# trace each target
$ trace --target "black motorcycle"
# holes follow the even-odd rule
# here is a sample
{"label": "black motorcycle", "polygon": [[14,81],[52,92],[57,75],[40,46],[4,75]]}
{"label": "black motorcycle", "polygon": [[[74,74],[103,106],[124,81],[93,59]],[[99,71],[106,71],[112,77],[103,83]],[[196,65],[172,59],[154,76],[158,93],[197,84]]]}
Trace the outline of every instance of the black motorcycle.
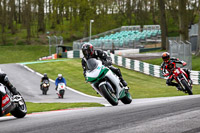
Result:
{"label": "black motorcycle", "polygon": [[43,95],[47,95],[47,90],[48,92],[49,88],[50,85],[48,80],[44,80],[42,83],[42,88],[41,86],[42,92]]}
{"label": "black motorcycle", "polygon": [[[27,109],[25,101],[20,93],[16,96],[11,93],[7,88],[7,87],[0,83],[0,93],[1,105],[0,116],[3,116],[9,113],[11,113],[14,117],[19,118],[23,118],[27,113]],[[13,98],[16,97],[15,99]]]}

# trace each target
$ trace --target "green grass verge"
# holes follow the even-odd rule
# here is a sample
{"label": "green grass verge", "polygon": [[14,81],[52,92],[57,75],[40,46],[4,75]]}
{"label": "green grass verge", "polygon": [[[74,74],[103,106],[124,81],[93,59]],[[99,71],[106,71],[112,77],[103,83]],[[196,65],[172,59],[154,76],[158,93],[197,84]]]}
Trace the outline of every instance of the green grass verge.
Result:
{"label": "green grass verge", "polygon": [[[200,71],[200,56],[192,56],[192,70],[199,71]],[[162,58],[158,58],[156,59],[144,60],[144,62],[145,62],[156,65],[161,65],[162,61]]]}
{"label": "green grass verge", "polygon": [[49,47],[45,45],[17,45],[13,46],[0,46],[0,52],[1,50],[0,59],[0,64],[11,63],[23,62],[28,61],[33,61],[38,59],[43,56],[47,56],[49,53],[48,48],[49,50]]}
{"label": "green grass verge", "polygon": [[157,58],[155,59],[143,60],[143,62],[144,62],[156,65],[161,65],[162,61],[163,61],[162,58]]}
{"label": "green grass verge", "polygon": [[192,59],[192,70],[200,71],[200,56],[193,56]]}
{"label": "green grass verge", "polygon": [[[127,82],[130,89],[131,87],[130,92],[133,98],[145,98],[160,97],[179,96],[183,95],[187,95],[182,92],[176,91],[176,87],[172,87],[166,86],[166,80],[164,79],[157,78],[138,72],[120,67],[119,67],[122,73],[123,77]],[[68,86],[84,93],[95,96],[100,96],[96,94],[96,93],[92,88],[89,83],[85,83],[85,82],[81,65],[81,59],[68,59],[70,60],[59,62],[55,62],[39,64],[29,64],[28,66],[33,69],[41,73],[47,73],[50,78],[55,80],[57,76],[58,73],[62,73],[65,78],[66,78]],[[198,85],[193,85],[193,90],[194,94],[200,94],[200,90]]]}
{"label": "green grass verge", "polygon": [[104,106],[98,103],[36,103],[26,102],[28,114],[36,112],[42,112],[47,111],[58,110],[65,109],[78,108],[93,107],[100,107]]}

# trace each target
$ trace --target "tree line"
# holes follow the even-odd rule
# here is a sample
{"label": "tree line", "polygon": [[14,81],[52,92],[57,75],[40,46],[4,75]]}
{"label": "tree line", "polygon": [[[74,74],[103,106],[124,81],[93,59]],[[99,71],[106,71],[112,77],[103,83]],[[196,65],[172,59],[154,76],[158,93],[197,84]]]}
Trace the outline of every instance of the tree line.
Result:
{"label": "tree line", "polygon": [[[92,34],[100,33],[112,29],[128,25],[139,25],[160,24],[162,32],[162,39],[165,40],[167,36],[176,36],[180,35],[182,41],[188,40],[188,26],[198,22],[199,16],[199,8],[200,0],[0,0],[0,43],[4,45],[11,43],[16,44],[18,38],[24,40],[26,44],[32,44],[34,39],[39,41],[45,38],[47,30],[52,34],[62,35],[65,42],[71,42],[77,39],[89,36],[89,24],[90,20],[94,20],[92,30]],[[166,41],[163,41],[162,48],[166,49],[168,45],[167,45]]]}

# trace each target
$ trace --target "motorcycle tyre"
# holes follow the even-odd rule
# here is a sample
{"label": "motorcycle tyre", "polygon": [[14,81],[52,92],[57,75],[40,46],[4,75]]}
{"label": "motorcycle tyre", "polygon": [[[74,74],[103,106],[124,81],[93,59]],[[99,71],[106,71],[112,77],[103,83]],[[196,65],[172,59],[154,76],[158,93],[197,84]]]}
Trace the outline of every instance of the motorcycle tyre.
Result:
{"label": "motorcycle tyre", "polygon": [[116,106],[118,105],[118,99],[113,97],[109,92],[105,85],[101,85],[100,88],[100,89],[102,93],[105,98],[106,100],[107,98],[107,100],[111,105]]}
{"label": "motorcycle tyre", "polygon": [[22,99],[24,103],[25,104],[21,106],[24,106],[24,110],[26,111],[22,111],[22,109],[21,109],[19,104],[14,110],[10,112],[13,116],[17,118],[21,118],[25,117],[25,116],[27,113],[27,109],[26,104],[22,96]]}
{"label": "motorcycle tyre", "polygon": [[47,95],[48,88],[43,88],[42,93],[43,91],[43,95]]}
{"label": "motorcycle tyre", "polygon": [[64,90],[60,90],[59,94],[60,92],[60,97],[58,98],[64,98],[64,95],[65,91]]}
{"label": "motorcycle tyre", "polygon": [[189,95],[193,95],[193,93],[191,89],[190,88],[190,87],[187,82],[183,79],[182,81],[181,81],[186,90]]}
{"label": "motorcycle tyre", "polygon": [[128,91],[124,93],[126,93],[126,96],[121,99],[122,103],[126,104],[130,104],[132,102],[132,98],[129,92]]}

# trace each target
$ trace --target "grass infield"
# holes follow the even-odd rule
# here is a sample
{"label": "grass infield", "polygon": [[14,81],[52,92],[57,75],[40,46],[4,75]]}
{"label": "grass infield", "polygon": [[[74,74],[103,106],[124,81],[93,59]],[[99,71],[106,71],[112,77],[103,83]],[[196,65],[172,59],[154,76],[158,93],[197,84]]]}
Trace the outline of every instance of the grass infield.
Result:
{"label": "grass infield", "polygon": [[[123,77],[127,82],[129,87],[130,87],[130,92],[133,98],[143,98],[164,97],[168,97],[175,96],[188,95],[182,92],[178,91],[177,91],[175,87],[172,87],[166,86],[166,80],[164,79],[154,77],[138,72],[120,67],[119,67],[122,73]],[[56,79],[58,73],[62,73],[65,78],[66,78],[67,82],[67,86],[87,94],[95,96],[100,96],[96,94],[96,93],[92,88],[89,83],[86,83],[83,76],[83,73],[81,65],[81,59],[72,59],[68,60],[59,62],[54,62],[35,64],[30,64],[27,66],[41,73],[47,73],[50,78],[54,80]],[[200,94],[200,89],[198,85],[193,85],[193,93],[196,94]]]}

